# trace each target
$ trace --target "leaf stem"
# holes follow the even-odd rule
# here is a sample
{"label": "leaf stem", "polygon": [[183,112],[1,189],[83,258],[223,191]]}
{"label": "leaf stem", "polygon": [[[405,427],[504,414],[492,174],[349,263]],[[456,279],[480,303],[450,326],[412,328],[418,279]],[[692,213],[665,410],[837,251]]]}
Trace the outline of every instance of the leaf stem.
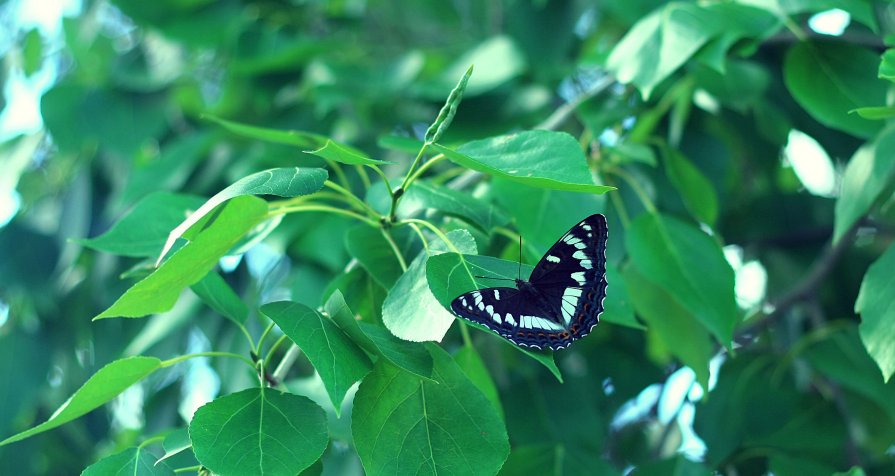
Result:
{"label": "leaf stem", "polygon": [[349,190],[340,186],[332,181],[327,180],[323,185],[337,192],[341,196],[354,205],[358,210],[366,212],[369,216],[378,216],[378,214],[375,210]]}
{"label": "leaf stem", "polygon": [[637,195],[646,210],[652,213],[657,213],[657,210],[646,192],[633,176],[623,169],[619,167],[607,168],[607,172],[620,178],[628,184]]}
{"label": "leaf stem", "polygon": [[355,168],[362,183],[365,190],[369,189],[371,185],[371,182],[368,174],[363,165],[356,165]]}
{"label": "leaf stem", "polygon": [[284,334],[278,338],[268,351],[264,359],[265,364],[264,365],[265,369],[269,367],[275,352],[278,348],[284,341],[288,339],[287,335]]}
{"label": "leaf stem", "polygon": [[395,191],[390,189],[390,193],[392,194],[392,201],[388,217],[390,221],[395,221],[395,214],[398,203],[400,199],[406,191],[406,188],[409,184],[413,175],[423,156],[430,143],[424,143],[418,152],[418,153],[407,172],[400,187],[400,193],[395,193]]}
{"label": "leaf stem", "polygon": [[283,382],[286,375],[291,367],[297,359],[301,352],[300,348],[297,344],[293,343],[288,350],[272,374],[273,379],[278,382]]}
{"label": "leaf stem", "polygon": [[157,442],[164,441],[165,437],[160,435],[158,436],[152,437],[145,440],[138,445],[138,448],[142,449],[143,448],[149,445],[153,444]]}
{"label": "leaf stem", "polygon": [[404,258],[399,248],[395,242],[391,234],[387,229],[380,227],[380,231],[385,239],[389,244],[394,254],[397,259],[402,270],[402,272],[406,272],[408,267]]}
{"label": "leaf stem", "polygon": [[255,369],[255,365],[250,359],[238,354],[227,352],[212,351],[208,352],[203,352],[183,355],[166,360],[161,362],[160,367],[165,368],[172,366],[178,363],[192,358],[203,357],[226,357],[239,359],[247,364],[254,370]]}
{"label": "leaf stem", "polygon": [[300,205],[296,206],[287,206],[268,211],[268,215],[271,216],[278,214],[292,213],[312,211],[320,211],[333,213],[342,215],[357,219],[375,227],[380,227],[379,223],[352,211],[342,209],[323,205]]}
{"label": "leaf stem", "polygon": [[330,160],[326,160],[329,167],[332,168],[339,181],[346,188],[350,187],[347,177],[341,167],[337,162]]}
{"label": "leaf stem", "polygon": [[259,338],[257,342],[256,346],[254,350],[255,354],[259,356],[263,346],[263,344],[269,334],[272,330],[275,324],[272,320],[265,329]]}
{"label": "leaf stem", "polygon": [[408,227],[409,225],[419,237],[423,246],[427,256],[430,254],[429,251],[428,241],[425,236],[420,229],[419,226],[414,223],[408,223]]}
{"label": "leaf stem", "polygon": [[411,185],[415,181],[427,170],[433,165],[445,159],[447,157],[443,154],[439,154],[426,161],[423,165],[419,167],[413,175],[407,180],[405,185],[403,186],[405,189]]}
{"label": "leaf stem", "polygon": [[179,473],[196,472],[200,471],[202,469],[202,465],[194,465],[196,466],[192,466],[174,469],[174,473]]}

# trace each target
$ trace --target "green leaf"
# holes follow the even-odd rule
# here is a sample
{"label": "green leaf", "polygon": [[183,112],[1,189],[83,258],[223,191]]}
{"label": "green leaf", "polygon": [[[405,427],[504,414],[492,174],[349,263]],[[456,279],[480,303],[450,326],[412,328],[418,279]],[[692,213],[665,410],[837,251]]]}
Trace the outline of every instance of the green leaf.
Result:
{"label": "green leaf", "polygon": [[471,346],[463,346],[453,355],[453,359],[466,376],[492,404],[502,419],[504,414],[497,388],[483,360],[475,348]]}
{"label": "green leaf", "polygon": [[176,455],[188,449],[192,446],[189,436],[188,428],[178,428],[165,436],[162,444],[165,454],[157,460],[160,462]]}
{"label": "green leaf", "polygon": [[635,318],[632,302],[625,286],[621,285],[623,281],[622,275],[616,266],[610,263],[606,263],[606,277],[607,283],[612,283],[611,288],[607,288],[606,298],[604,300],[604,311],[599,320],[644,331],[645,327]]}
{"label": "green leaf", "polygon": [[192,285],[191,288],[202,300],[206,304],[216,312],[236,323],[239,325],[244,325],[248,315],[248,309],[246,305],[221,276],[218,272],[211,271],[203,278],[198,282]]}
{"label": "green leaf", "polygon": [[697,462],[691,461],[680,454],[670,458],[651,462],[637,466],[630,474],[633,476],[665,476],[669,475],[678,476],[710,476],[715,473],[709,468]]}
{"label": "green leaf", "polygon": [[[386,288],[392,287],[403,273],[399,262],[389,243],[383,235],[383,230],[362,224],[349,229],[344,236],[345,245],[349,254],[357,260],[376,282]],[[399,247],[399,251],[406,256],[407,251],[407,245],[411,243],[406,229],[392,229],[391,233]]]}
{"label": "green leaf", "polygon": [[856,113],[861,117],[866,119],[877,120],[889,119],[890,118],[895,117],[895,107],[885,106],[881,106],[879,107],[863,107],[851,110],[849,113]]}
{"label": "green leaf", "polygon": [[320,375],[337,415],[339,415],[342,402],[349,388],[370,371],[372,365],[367,356],[354,342],[345,335],[333,321],[314,310],[297,302],[281,301],[262,305],[260,312],[275,322],[286,335],[300,347]]}
{"label": "green leaf", "polygon": [[[683,308],[690,313],[725,346],[729,344],[733,335],[733,330],[740,318],[734,295],[734,273],[717,242],[703,232],[679,220],[653,213],[643,213],[633,221],[626,236],[626,245],[632,261],[638,270],[652,282],[672,295]],[[639,305],[634,298],[635,308]]]}
{"label": "green leaf", "polygon": [[800,42],[787,52],[784,63],[784,77],[786,85],[798,103],[813,117],[824,125],[864,138],[870,138],[882,128],[882,124],[847,112],[863,106],[885,103],[886,85],[876,79],[875,74],[879,60],[877,55],[868,49],[849,43],[814,43]]}
{"label": "green leaf", "polygon": [[[831,332],[828,337],[817,342],[817,336],[810,334],[802,338],[801,344],[807,343],[811,345],[802,355],[813,368],[839,383],[844,388],[864,397],[877,404],[884,414],[888,416],[891,422],[895,422],[895,385],[885,385],[888,378],[881,375],[880,368],[862,344],[857,326],[849,325],[838,332]],[[894,357],[895,352],[890,352]]]}
{"label": "green leaf", "polygon": [[[500,472],[499,476],[551,475],[586,476],[591,475],[606,476],[617,476],[623,474],[614,468],[608,460],[604,459],[585,448],[581,449],[570,448],[565,444],[548,444],[535,444],[513,445],[512,452]],[[587,454],[586,459],[580,456],[581,451]],[[637,473],[632,471],[632,475]]]}
{"label": "green leaf", "polygon": [[114,361],[100,369],[92,376],[63,404],[52,415],[46,422],[7,438],[0,442],[0,446],[6,445],[55,428],[73,420],[99,407],[113,398],[132,385],[160,368],[161,362],[158,358],[135,356]]}
{"label": "green leaf", "polygon": [[880,79],[884,79],[895,82],[895,49],[891,48],[885,51],[882,56],[878,71],[878,76]]}
{"label": "green leaf", "polygon": [[325,144],[318,149],[305,151],[306,153],[318,156],[331,161],[352,165],[381,165],[392,164],[393,162],[382,161],[370,158],[362,152],[349,146],[337,143],[327,138]]}
{"label": "green leaf", "polygon": [[321,189],[328,175],[325,169],[311,168],[287,167],[270,169],[247,176],[235,182],[218,193],[208,200],[195,212],[185,220],[170,233],[157,261],[157,265],[173,245],[175,241],[191,227],[220,204],[235,197],[249,195],[274,195],[287,198],[311,194]]}
{"label": "green leaf", "polygon": [[[446,253],[431,257],[426,265],[427,280],[433,296],[453,318],[449,304],[460,294],[485,287],[505,285],[506,282],[487,278],[479,279],[473,276],[486,276],[494,278],[515,279],[520,271],[517,263],[486,256],[468,255],[461,256],[454,253]],[[546,367],[561,382],[562,376],[554,361],[553,352],[548,350],[530,350],[513,344],[502,338],[498,338],[504,343],[536,360]],[[489,334],[494,332],[484,326],[470,321],[463,320],[462,324],[477,328]],[[533,268],[528,265],[523,265],[521,271],[522,278],[527,280]]]}
{"label": "green leaf", "polygon": [[320,148],[324,147],[329,139],[325,136],[313,133],[301,131],[289,131],[277,129],[265,128],[229,121],[212,115],[204,114],[203,118],[219,124],[229,131],[244,137],[269,142],[299,147],[304,149],[311,148]]}
{"label": "green leaf", "polygon": [[137,476],[175,476],[174,470],[164,462],[157,462],[156,458],[144,448],[134,447],[104,458],[84,469],[80,476],[132,475]]}
{"label": "green leaf", "polygon": [[769,35],[780,28],[780,21],[767,11],[745,5],[731,3],[697,4],[673,2],[641,19],[613,49],[606,63],[608,69],[623,83],[632,83],[638,87],[645,98],[649,98],[655,87],[689,60],[695,53],[712,40],[716,40],[715,52],[726,51],[740,38],[761,38]]}
{"label": "green leaf", "polygon": [[879,367],[886,382],[895,374],[895,348],[892,344],[895,340],[895,302],[891,298],[891,292],[895,287],[895,276],[892,272],[895,267],[895,245],[890,245],[886,252],[871,265],[863,279],[855,305],[855,311],[861,315],[862,321],[859,328],[861,339],[867,351]]}
{"label": "green leaf", "polygon": [[835,212],[834,243],[863,216],[867,213],[880,196],[890,185],[895,175],[895,127],[887,127],[874,141],[864,145],[856,151],[847,164],[842,180],[840,195],[836,203]]}
{"label": "green leaf", "polygon": [[666,149],[664,154],[666,171],[671,182],[679,192],[686,207],[698,221],[713,226],[718,216],[718,204],[715,190],[711,183],[681,152],[671,149]]}
{"label": "green leaf", "polygon": [[129,213],[119,220],[106,232],[95,238],[76,240],[77,242],[96,250],[131,257],[156,257],[164,245],[167,235],[193,211],[201,206],[204,199],[198,196],[184,195],[167,192],[155,192],[141,199]]}
{"label": "green leaf", "polygon": [[435,345],[428,345],[428,349],[434,361],[433,377],[437,382],[424,380],[380,362],[362,383],[355,397],[352,428],[355,446],[366,473],[370,476],[400,474],[493,474],[497,472],[509,453],[509,445],[504,425],[495,409],[446,353]]}
{"label": "green leaf", "polygon": [[399,206],[400,211],[408,216],[423,208],[431,208],[462,219],[486,233],[490,233],[495,227],[505,225],[509,220],[496,206],[481,199],[475,198],[465,193],[446,187],[423,181],[415,181],[406,193]]}
{"label": "green leaf", "polygon": [[256,474],[293,476],[312,465],[321,457],[328,443],[326,417],[323,409],[305,397],[291,394],[264,387],[248,389],[218,398],[196,410],[188,430],[198,462],[220,476]]}
{"label": "green leaf", "polygon": [[[440,341],[454,322],[454,316],[443,307],[433,295],[428,284],[426,274],[426,262],[429,257],[424,250],[412,261],[407,270],[389,291],[382,308],[383,322],[390,332],[401,339],[415,342],[428,341]],[[446,235],[462,253],[473,254],[477,252],[474,238],[465,230],[453,230]],[[445,246],[439,242],[433,242],[429,247],[430,256],[443,253]]]}
{"label": "green leaf", "polygon": [[832,473],[832,476],[865,476],[865,473],[862,467],[854,466],[847,471],[841,472]]}
{"label": "green leaf", "polygon": [[110,307],[94,318],[93,320],[114,317],[142,317],[150,314],[164,312],[173,307],[183,289],[196,283],[212,270],[218,260],[258,223],[266,217],[267,204],[264,200],[251,196],[240,196],[223,205],[220,212],[209,226],[198,233],[192,241],[177,251],[153,273],[130,288]]}
{"label": "green leaf", "polygon": [[874,32],[878,31],[875,11],[872,3],[862,0],[747,0],[751,4],[783,15],[792,16],[804,13],[816,13],[834,9],[845,10],[851,17],[869,27]]}
{"label": "green leaf", "polygon": [[554,189],[596,193],[604,193],[615,188],[607,186],[594,184],[593,178],[580,145],[571,135],[561,132],[534,130],[470,142],[455,150],[438,144],[433,144],[431,148],[443,154],[450,160],[467,168],[532,186]]}
{"label": "green leaf", "polygon": [[709,376],[709,362],[714,352],[713,342],[704,327],[687,311],[673,294],[652,282],[631,265],[623,271],[624,284],[637,312],[648,324],[648,332],[653,334],[662,343],[665,350],[676,357],[684,364],[694,370],[697,380],[704,388],[708,388]]}

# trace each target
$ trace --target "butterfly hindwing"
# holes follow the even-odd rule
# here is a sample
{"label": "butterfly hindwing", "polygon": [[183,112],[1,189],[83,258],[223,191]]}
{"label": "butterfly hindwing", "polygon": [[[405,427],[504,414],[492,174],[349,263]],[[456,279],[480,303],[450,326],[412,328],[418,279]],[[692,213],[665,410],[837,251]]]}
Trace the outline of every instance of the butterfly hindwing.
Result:
{"label": "butterfly hindwing", "polygon": [[485,326],[516,344],[528,347],[559,349],[567,347],[574,341],[588,334],[599,321],[607,286],[605,275],[605,252],[608,230],[605,217],[599,213],[586,218],[574,226],[553,245],[535,267],[528,282],[517,280],[518,289],[506,287],[482,289],[463,294],[452,302],[451,308],[459,316]]}

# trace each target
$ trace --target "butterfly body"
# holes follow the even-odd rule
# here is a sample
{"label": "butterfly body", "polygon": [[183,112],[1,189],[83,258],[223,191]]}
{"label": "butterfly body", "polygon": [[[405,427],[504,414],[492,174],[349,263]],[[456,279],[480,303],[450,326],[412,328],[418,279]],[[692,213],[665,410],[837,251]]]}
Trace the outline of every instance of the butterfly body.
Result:
{"label": "butterfly body", "polygon": [[540,349],[562,349],[589,333],[599,321],[607,286],[605,275],[605,249],[608,230],[604,216],[596,213],[575,225],[554,244],[534,268],[529,280],[515,279],[515,288],[505,287],[485,288],[459,295],[451,304],[452,311],[461,317],[484,326],[518,345]]}

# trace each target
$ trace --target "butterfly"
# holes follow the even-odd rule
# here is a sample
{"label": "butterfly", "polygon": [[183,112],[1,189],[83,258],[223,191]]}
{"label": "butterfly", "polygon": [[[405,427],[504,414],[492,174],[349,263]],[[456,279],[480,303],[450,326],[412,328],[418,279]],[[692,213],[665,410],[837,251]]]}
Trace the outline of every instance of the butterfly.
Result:
{"label": "butterfly", "polygon": [[516,288],[506,287],[484,288],[462,294],[452,301],[451,310],[460,317],[484,326],[517,345],[539,349],[564,349],[587,334],[598,324],[607,287],[605,261],[605,251],[608,232],[606,218],[600,214],[593,214],[574,226],[555,243],[534,267],[529,280],[515,279]]}

